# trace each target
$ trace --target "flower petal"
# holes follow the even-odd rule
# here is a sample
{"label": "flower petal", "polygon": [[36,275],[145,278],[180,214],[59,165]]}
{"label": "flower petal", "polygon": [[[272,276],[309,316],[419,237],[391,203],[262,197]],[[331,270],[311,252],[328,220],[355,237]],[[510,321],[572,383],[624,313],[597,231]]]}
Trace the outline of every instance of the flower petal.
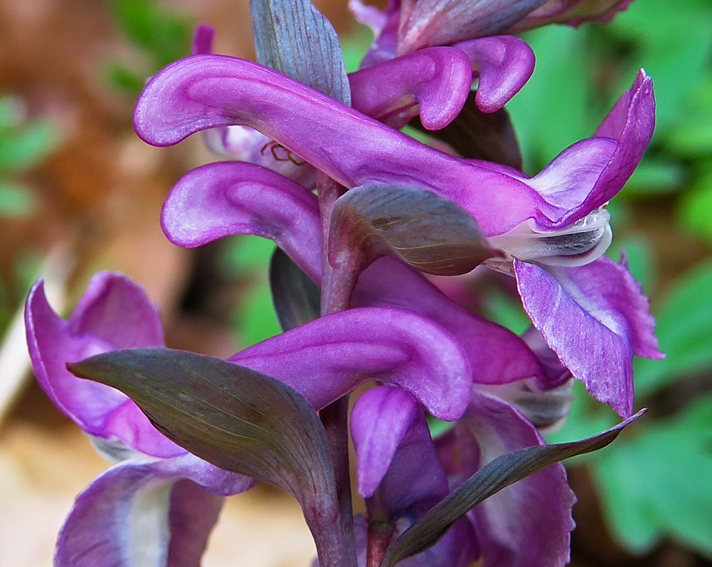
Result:
{"label": "flower petal", "polygon": [[[237,234],[257,234],[274,239],[312,280],[319,285],[321,281],[321,231],[316,198],[312,193],[275,174],[248,164],[218,163],[196,169],[180,180],[167,199],[163,213],[164,230],[171,241],[182,246],[197,246],[226,235]],[[475,381],[479,383],[499,384],[532,377],[545,378],[537,358],[521,339],[506,329],[474,314],[450,300],[420,274],[396,260],[384,258],[377,261],[362,274],[354,296],[353,306],[397,306],[417,312],[440,324],[457,338],[462,345],[473,369]],[[269,215],[263,212],[269,204]]]}
{"label": "flower petal", "polygon": [[591,139],[581,141],[565,150],[541,172],[530,181],[530,185],[537,189],[552,206],[559,207],[563,213],[557,218],[551,216],[547,219],[542,216],[536,216],[537,224],[544,228],[556,228],[568,225],[584,217],[594,210],[602,206],[620,191],[638,164],[653,135],[655,116],[655,104],[651,79],[641,70],[637,76],[631,89],[623,94]]}
{"label": "flower petal", "polygon": [[392,258],[381,258],[362,273],[354,295],[354,305],[389,305],[410,309],[436,322],[452,334],[462,346],[471,364],[475,384],[502,384],[530,377],[546,380],[538,360],[522,339],[507,329],[483,318],[452,301],[420,274]]}
{"label": "flower petal", "polygon": [[[574,526],[571,511],[575,498],[567,484],[565,469],[558,463],[512,485],[486,500],[470,512],[481,547],[483,566],[507,565],[511,567],[548,567],[568,562],[570,533]],[[441,452],[450,453],[444,461],[456,466],[458,454],[464,457],[465,467],[452,469],[448,472],[460,475],[463,480],[475,472],[471,467],[476,464],[481,467],[499,456],[524,447],[544,444],[536,429],[509,405],[492,396],[477,392],[465,415],[446,437]],[[474,454],[480,456],[475,462],[468,456]]]}
{"label": "flower petal", "polygon": [[537,266],[515,260],[514,265],[518,288],[525,309],[549,346],[575,377],[583,381],[592,396],[608,404],[623,417],[632,415],[634,400],[632,369],[632,355],[636,354],[651,358],[661,358],[653,332],[654,320],[650,314],[647,300],[640,287],[624,265],[604,257],[588,265],[575,268],[553,268],[548,272]]}
{"label": "flower petal", "polygon": [[420,51],[363,69],[349,75],[352,92],[352,107],[357,110],[394,128],[400,129],[414,116],[419,113],[421,121],[427,129],[436,130],[443,128],[457,116],[466,100],[472,84],[472,66],[467,56],[460,49],[440,47]]}
{"label": "flower petal", "polygon": [[[423,498],[442,497],[447,493],[447,480],[441,466],[438,462],[422,410],[411,396],[400,389],[381,386],[369,390],[362,395],[354,406],[350,418],[350,427],[357,457],[358,493],[365,498],[372,497],[388,472],[393,478],[383,487],[379,496],[379,504],[387,504],[389,510],[398,511],[404,510]],[[399,453],[399,462],[390,470],[397,449]]]}
{"label": "flower petal", "polygon": [[55,405],[82,428],[85,433],[110,441],[120,441],[132,449],[153,456],[168,457],[182,454],[186,452],[160,434],[129,398],[112,388],[77,378],[66,369],[66,364],[80,360],[88,356],[117,349],[141,346],[162,346],[162,335],[155,306],[151,304],[140,287],[121,275],[104,272],[93,277],[76,311],[67,323],[53,312],[46,299],[42,281],[35,284],[28,297],[25,316],[29,349],[34,371],[38,381]]}
{"label": "flower petal", "polygon": [[478,70],[479,76],[476,98],[477,107],[484,112],[495,112],[504,106],[524,85],[529,79],[534,70],[535,58],[532,49],[522,40],[513,36],[497,36],[471,40],[457,43],[456,47],[464,51]]}
{"label": "flower petal", "polygon": [[252,234],[273,240],[294,259],[311,278],[318,281],[321,276],[313,271],[320,267],[321,231],[316,197],[310,191],[281,175],[252,164],[236,162],[220,162],[203,166],[191,171],[178,181],[164,203],[161,219],[164,232],[171,242],[184,247],[197,247],[222,237],[237,234]]}
{"label": "flower petal", "polygon": [[236,354],[228,360],[281,380],[307,398],[316,409],[320,409],[351,391],[366,379],[374,379],[397,385],[409,392],[434,415],[446,420],[458,419],[469,401],[472,379],[471,369],[459,345],[450,334],[429,320],[409,311],[392,308],[365,308],[350,310],[323,317],[260,343]]}
{"label": "flower petal", "polygon": [[144,462],[133,460],[116,465],[101,475],[79,495],[72,510],[60,532],[55,557],[55,567],[198,567],[210,532],[216,521],[222,504],[222,499],[170,470],[174,460]]}
{"label": "flower petal", "polygon": [[244,124],[257,129],[344,186],[349,188],[379,182],[401,185],[411,185],[432,190],[456,202],[472,214],[487,235],[494,235],[514,228],[547,204],[533,189],[527,186],[521,173],[506,167],[456,158],[433,149],[270,69],[236,58],[204,55],[186,58],[167,67],[149,82],[137,104],[134,120],[137,133],[147,142],[156,145],[171,145],[200,130],[227,125]]}

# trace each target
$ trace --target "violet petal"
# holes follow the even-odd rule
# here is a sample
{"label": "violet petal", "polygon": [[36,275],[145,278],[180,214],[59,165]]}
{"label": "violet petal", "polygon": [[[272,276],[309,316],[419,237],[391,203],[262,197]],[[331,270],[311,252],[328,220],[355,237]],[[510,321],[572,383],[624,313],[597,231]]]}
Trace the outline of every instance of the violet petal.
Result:
{"label": "violet petal", "polygon": [[73,508],[60,532],[54,562],[57,567],[184,567],[198,567],[210,532],[217,519],[223,499],[170,471],[170,461],[126,461],[111,468],[101,475],[78,496]]}
{"label": "violet petal", "polygon": [[[405,510],[414,503],[427,497],[442,497],[447,491],[447,482],[444,472],[437,459],[422,410],[411,396],[400,389],[382,386],[370,389],[361,396],[353,408],[350,418],[350,427],[357,458],[357,473],[359,494],[366,498],[373,496],[387,473],[397,478],[384,488],[388,494],[380,494],[379,498],[386,501],[390,510]],[[398,470],[389,470],[397,450],[401,453],[398,464],[393,466]],[[410,459],[403,458],[406,451]]]}
{"label": "violet petal", "polygon": [[[470,512],[481,547],[483,566],[506,565],[514,567],[548,567],[554,565],[563,565],[568,561],[570,533],[574,526],[571,511],[575,498],[567,483],[565,469],[558,463],[512,485],[484,501]],[[480,457],[479,468],[497,457],[524,447],[544,444],[536,429],[509,405],[487,394],[476,394],[467,412],[456,427],[460,455],[468,454],[474,446]],[[466,477],[475,471],[461,469],[460,474]]]}
{"label": "violet petal", "polygon": [[[638,74],[632,87],[622,95],[596,132],[593,138],[575,144],[563,152],[530,182],[549,203],[567,210],[560,218],[552,222],[537,218],[537,223],[543,227],[562,227],[582,218],[592,211],[602,206],[620,191],[638,164],[653,135],[655,116],[655,104],[652,81],[642,69]],[[581,184],[581,179],[590,177],[590,181]],[[596,152],[596,158],[591,160],[591,152]],[[606,148],[605,140],[611,141]]]}
{"label": "violet petal", "polygon": [[352,104],[353,108],[394,128],[400,129],[414,116],[419,113],[421,121],[427,129],[436,130],[443,128],[457,116],[466,100],[472,84],[472,67],[469,59],[459,49],[440,47],[420,51],[349,74],[352,93]]}
{"label": "violet petal", "polygon": [[504,106],[524,85],[529,79],[534,70],[535,58],[532,49],[522,40],[513,36],[497,36],[471,40],[457,43],[456,47],[464,51],[478,70],[479,76],[476,98],[477,107],[484,112],[495,112]]}
{"label": "violet petal", "polygon": [[203,166],[191,171],[178,181],[164,203],[161,219],[164,232],[171,242],[184,247],[197,247],[222,237],[237,234],[252,234],[273,240],[294,259],[317,282],[320,278],[313,270],[321,263],[321,238],[317,199],[311,192],[294,182],[272,171],[252,164],[237,162],[220,162]]}
{"label": "violet petal", "polygon": [[519,291],[525,310],[550,347],[575,377],[583,381],[592,396],[608,404],[623,417],[632,415],[634,400],[632,366],[632,355],[636,354],[651,358],[661,358],[653,331],[654,320],[650,314],[647,300],[640,287],[625,266],[604,257],[588,265],[575,268],[553,268],[548,272],[537,266],[515,260],[514,267]]}
{"label": "violet petal", "polygon": [[92,355],[117,349],[141,346],[162,346],[162,333],[155,306],[149,302],[141,288],[123,276],[106,272],[95,275],[76,310],[67,323],[53,312],[46,299],[42,281],[35,284],[28,297],[25,317],[30,355],[37,380],[56,406],[80,426],[85,433],[110,441],[118,440],[134,450],[157,457],[168,457],[184,454],[185,451],[160,434],[129,398],[114,389],[75,377],[66,368],[67,363],[77,361]]}
{"label": "violet petal", "polygon": [[468,404],[472,382],[472,371],[459,345],[449,333],[428,319],[409,311],[393,308],[366,308],[350,310],[323,317],[260,343],[236,354],[229,361],[279,379],[307,398],[315,408],[320,409],[344,395],[368,378],[394,384],[409,392],[434,415],[445,420],[457,420]]}
{"label": "violet petal", "polygon": [[[628,125],[621,133],[621,141],[599,137],[582,141],[568,149],[534,179],[528,179],[520,172],[500,165],[456,158],[428,147],[317,92],[259,65],[233,58],[203,55],[186,58],[169,66],[150,81],[139,100],[135,115],[136,130],[143,139],[155,145],[170,145],[199,130],[233,124],[246,124],[259,130],[347,188],[376,183],[414,186],[431,190],[459,204],[473,216],[488,237],[503,234],[533,217],[541,228],[555,228],[572,223],[598,207],[619,190],[634,166],[623,159],[639,155],[647,142],[653,107],[649,80],[636,86],[639,96],[631,96]],[[633,143],[633,149],[622,147]]]}

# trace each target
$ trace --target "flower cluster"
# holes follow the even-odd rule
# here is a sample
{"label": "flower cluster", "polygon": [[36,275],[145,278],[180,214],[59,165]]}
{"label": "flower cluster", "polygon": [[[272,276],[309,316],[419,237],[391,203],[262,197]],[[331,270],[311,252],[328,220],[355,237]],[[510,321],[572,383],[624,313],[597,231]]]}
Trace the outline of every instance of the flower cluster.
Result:
{"label": "flower cluster", "polygon": [[[97,274],[67,322],[51,311],[40,281],[29,294],[26,313],[28,341],[36,377],[54,403],[90,436],[98,449],[116,463],[80,494],[59,536],[56,566],[197,566],[225,496],[248,490],[258,479],[280,486],[300,501],[323,567],[395,565],[465,567],[479,558],[483,565],[561,566],[568,560],[573,496],[558,460],[608,444],[634,414],[632,355],[660,358],[647,301],[625,264],[602,257],[612,238],[606,205],[632,174],[653,134],[654,104],[651,80],[642,70],[592,136],[569,147],[533,178],[520,171],[521,158],[503,106],[529,78],[535,62],[530,48],[518,38],[504,34],[556,21],[573,24],[610,17],[629,2],[581,0],[392,1],[383,13],[352,0],[353,13],[373,28],[377,38],[358,72],[346,75],[334,31],[308,1],[252,2],[258,63],[212,53],[213,30],[202,25],[196,32],[193,55],[168,66],[148,82],[135,108],[135,131],[149,144],[166,147],[202,130],[210,147],[234,159],[202,166],[183,176],[166,199],[161,220],[165,235],[178,246],[195,247],[229,235],[250,234],[274,240],[279,247],[271,267],[274,302],[284,333],[222,360],[165,348],[158,312],[138,286],[119,274]],[[426,274],[457,277],[481,266],[511,275],[533,327],[521,337],[469,310],[437,286]],[[590,394],[626,418],[622,425],[589,440],[547,447],[539,432],[567,417],[572,379],[582,380]],[[355,518],[351,509],[348,433],[356,450],[355,484],[368,512]],[[415,122],[431,133],[431,146],[413,139],[399,130]],[[470,137],[463,143],[446,134],[448,125],[468,122]],[[452,423],[447,432],[433,439],[426,416]],[[373,384],[349,410],[348,394],[366,383]],[[506,123],[493,140],[488,115]]]}

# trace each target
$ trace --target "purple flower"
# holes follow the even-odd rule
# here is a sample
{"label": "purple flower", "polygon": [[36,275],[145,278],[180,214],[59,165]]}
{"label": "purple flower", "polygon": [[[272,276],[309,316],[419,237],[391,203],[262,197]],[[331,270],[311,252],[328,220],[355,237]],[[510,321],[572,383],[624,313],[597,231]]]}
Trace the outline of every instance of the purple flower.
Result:
{"label": "purple flower", "polygon": [[[365,542],[361,544],[361,554],[377,555],[384,552],[389,542],[463,481],[496,457],[520,448],[544,444],[536,429],[511,406],[488,394],[476,392],[465,414],[451,430],[433,443],[422,411],[414,400],[402,391],[383,387],[367,391],[354,407],[351,417],[351,429],[357,456],[358,492],[365,498],[368,520],[380,537],[371,537],[367,551]],[[427,551],[408,560],[412,566],[467,566],[480,557],[484,567],[503,564],[515,566],[540,567],[563,564],[568,560],[570,531],[575,527],[570,515],[574,497],[567,484],[563,467],[557,464],[506,489],[477,507],[453,526],[443,539]],[[387,445],[380,440],[385,437],[391,442]]]}
{"label": "purple flower", "polygon": [[[626,269],[603,259],[590,264],[602,254],[610,241],[607,212],[601,209],[621,189],[639,161],[651,137],[654,125],[654,103],[651,80],[641,71],[630,90],[624,93],[593,136],[568,147],[539,174],[531,178],[512,168],[491,163],[458,158],[432,149],[307,87],[259,65],[238,59],[216,56],[194,56],[169,66],[148,84],[137,105],[134,124],[141,138],[155,145],[169,145],[203,129],[241,123],[257,129],[347,188],[376,184],[404,185],[431,191],[457,203],[475,219],[492,246],[508,253],[504,263],[494,260],[498,268],[514,272],[525,307],[550,346],[576,377],[583,380],[593,396],[613,406],[621,415],[631,415],[633,403],[629,362],[633,354],[659,357],[646,300]],[[591,264],[608,291],[595,298],[589,297],[593,290],[582,286],[573,266]],[[550,300],[569,307],[556,318],[546,315]],[[203,213],[197,212],[195,221],[187,221],[193,231],[198,223],[210,222]],[[570,341],[573,324],[587,340]],[[589,352],[601,352],[603,357],[593,360]],[[220,192],[225,185],[217,182],[212,188]],[[231,178],[227,165],[219,169]],[[176,219],[174,228],[185,223]],[[555,274],[548,279],[541,274]]]}
{"label": "purple flower", "polygon": [[[68,322],[58,317],[47,303],[41,281],[31,290],[26,309],[28,344],[37,379],[54,403],[92,437],[97,448],[117,464],[97,478],[79,497],[60,534],[56,562],[57,566],[110,565],[198,565],[209,533],[216,521],[223,496],[247,490],[254,483],[251,479],[221,470],[189,453],[163,436],[127,396],[106,386],[78,378],[65,369],[67,363],[116,349],[164,345],[158,313],[140,288],[122,276],[103,272],[95,277]],[[238,353],[229,361],[278,378],[306,397],[319,410],[371,378],[406,390],[433,414],[450,421],[459,418],[466,409],[472,393],[472,372],[466,357],[450,334],[420,315],[394,308],[356,309],[324,317]]]}
{"label": "purple flower", "polygon": [[607,22],[617,13],[627,8],[631,0],[518,0],[505,2],[501,0],[482,0],[471,2],[460,0],[391,0],[383,12],[365,6],[358,0],[351,0],[349,7],[358,20],[372,28],[376,39],[365,59],[366,64],[374,60],[381,60],[428,47],[443,45],[459,45],[464,42],[525,30],[553,23],[565,24],[576,26],[592,21]]}

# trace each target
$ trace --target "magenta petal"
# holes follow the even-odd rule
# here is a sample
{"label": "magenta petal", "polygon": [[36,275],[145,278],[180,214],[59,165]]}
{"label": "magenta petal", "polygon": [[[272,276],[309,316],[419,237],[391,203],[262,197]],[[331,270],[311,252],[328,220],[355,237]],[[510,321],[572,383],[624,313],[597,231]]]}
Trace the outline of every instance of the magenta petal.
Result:
{"label": "magenta petal", "polygon": [[[432,445],[427,427],[420,408],[413,398],[403,390],[387,387],[376,387],[364,393],[355,404],[350,417],[350,427],[357,459],[357,477],[359,494],[366,498],[371,497],[383,480],[399,447],[412,428],[415,433],[419,426],[424,426],[428,442]],[[447,489],[447,483],[441,467],[438,491],[429,490],[427,495],[439,494],[442,498]],[[414,479],[410,478],[410,482],[395,483],[404,489],[410,490]],[[397,508],[402,510],[423,496],[417,496]],[[418,471],[422,472],[421,465],[417,465]],[[398,502],[404,500],[397,497]]]}
{"label": "magenta petal", "polygon": [[537,217],[537,223],[547,228],[562,227],[578,220],[606,203],[621,190],[639,162],[653,135],[655,118],[655,104],[652,81],[641,69],[631,89],[623,94],[596,132],[594,137],[577,143],[564,151],[544,170],[529,182],[551,204],[567,211],[553,223]]}
{"label": "magenta petal", "polygon": [[198,24],[194,31],[191,53],[195,55],[198,54],[208,54],[212,53],[214,40],[216,33],[216,29],[210,25],[204,24]]}
{"label": "magenta petal", "polygon": [[[223,499],[189,480],[198,460],[189,455],[189,459],[182,458],[154,461],[125,461],[113,467],[98,477],[79,496],[59,535],[55,559],[55,567],[198,567],[210,533],[217,519]],[[239,491],[250,486],[248,480],[237,475],[229,475],[239,480],[231,487]]]}
{"label": "magenta petal", "polygon": [[[574,527],[571,511],[575,498],[567,483],[565,470],[561,464],[556,464],[518,482],[489,498],[470,512],[481,548],[483,567],[506,565],[510,567],[541,567],[562,566],[569,561],[570,532]],[[506,453],[525,447],[539,445],[544,443],[534,427],[510,406],[491,396],[476,393],[470,406],[450,437],[450,444],[443,449],[466,456],[479,453],[479,467]],[[458,472],[465,478],[475,470],[459,469],[451,472]]]}
{"label": "magenta petal", "polygon": [[318,267],[321,261],[321,243],[318,207],[316,196],[300,185],[272,171],[252,164],[237,162],[220,162],[203,166],[191,171],[178,181],[164,203],[161,220],[165,235],[175,244],[185,247],[196,247],[225,236],[237,234],[250,234],[272,239],[300,265],[312,279],[319,281]]}
{"label": "magenta petal", "polygon": [[121,274],[104,272],[94,276],[68,321],[70,332],[75,335],[91,335],[112,344],[116,349],[139,347],[164,347],[163,330],[158,309],[147,297],[143,289]]}
{"label": "magenta petal", "polygon": [[104,272],[93,277],[77,309],[67,323],[53,312],[46,299],[42,280],[33,287],[28,297],[25,315],[28,345],[34,371],[39,383],[57,407],[80,426],[84,432],[109,441],[120,441],[132,449],[153,456],[168,457],[182,454],[186,452],[160,434],[132,401],[122,393],[97,383],[77,378],[66,369],[67,362],[75,362],[92,355],[117,349],[140,346],[162,346],[162,338],[155,308],[148,300],[142,290],[123,276]]}
{"label": "magenta petal", "polygon": [[519,38],[512,36],[496,36],[467,41],[456,44],[456,47],[464,51],[479,71],[479,83],[477,88],[476,101],[477,107],[484,112],[495,112],[504,106],[524,85],[529,79],[534,70],[535,60],[534,54],[529,45]]}
{"label": "magenta petal", "polygon": [[350,310],[323,317],[255,345],[231,357],[230,361],[281,380],[307,398],[316,409],[320,409],[344,395],[369,378],[394,384],[409,392],[434,415],[445,420],[456,420],[465,409],[471,395],[472,371],[459,345],[449,333],[428,319],[409,311],[393,308],[365,308]]}
{"label": "magenta petal", "polygon": [[391,305],[412,310],[436,322],[452,334],[462,346],[472,366],[474,383],[479,384],[503,384],[526,378],[535,378],[540,381],[546,381],[546,377],[536,356],[522,339],[505,328],[481,317],[452,301],[420,274],[394,259],[383,257],[362,273],[354,295],[354,305]]}
{"label": "magenta petal", "polygon": [[459,49],[440,47],[423,50],[375,65],[349,75],[352,92],[352,107],[357,110],[390,126],[399,129],[406,125],[411,118],[418,114],[424,127],[431,130],[442,129],[457,117],[467,98],[472,84],[472,68],[469,59]]}
{"label": "magenta petal", "polygon": [[601,258],[591,264],[575,268],[554,268],[550,273],[537,266],[516,261],[514,265],[520,295],[525,309],[548,344],[574,376],[583,381],[592,396],[608,404],[624,418],[633,414],[634,396],[632,370],[632,355],[637,354],[651,358],[659,358],[663,355],[657,350],[657,340],[653,335],[654,320],[649,312],[648,302],[639,285],[625,267],[607,258]]}

